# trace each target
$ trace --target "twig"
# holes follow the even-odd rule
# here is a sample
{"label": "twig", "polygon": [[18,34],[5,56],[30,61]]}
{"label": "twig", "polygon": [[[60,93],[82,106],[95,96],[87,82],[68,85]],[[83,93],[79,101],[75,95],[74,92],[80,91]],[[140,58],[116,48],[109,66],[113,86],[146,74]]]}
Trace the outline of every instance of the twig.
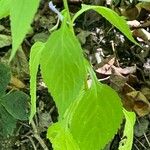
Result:
{"label": "twig", "polygon": [[111,42],[112,49],[115,57],[115,61],[118,67],[120,66],[118,61],[117,58],[117,53],[115,48],[115,44],[113,40]]}
{"label": "twig", "polygon": [[33,120],[31,122],[32,127],[34,132],[33,135],[37,140],[40,144],[44,150],[48,150],[48,148],[41,137],[38,135],[38,131],[35,124]]}
{"label": "twig", "polygon": [[134,144],[135,148],[138,150],[140,150],[136,144]]}
{"label": "twig", "polygon": [[31,142],[34,149],[35,150],[37,150],[36,146],[31,136],[24,135],[26,136],[23,137],[27,137],[30,141]]}
{"label": "twig", "polygon": [[50,110],[50,114],[55,110],[55,106],[53,106]]}
{"label": "twig", "polygon": [[147,142],[149,147],[150,147],[150,141],[148,139],[146,134],[144,132],[144,136]]}
{"label": "twig", "polygon": [[144,143],[142,143],[135,137],[134,137],[137,142],[145,149],[148,149],[142,144]]}
{"label": "twig", "polygon": [[109,75],[108,77],[100,79],[97,80],[99,81],[104,81],[109,79],[110,77]]}

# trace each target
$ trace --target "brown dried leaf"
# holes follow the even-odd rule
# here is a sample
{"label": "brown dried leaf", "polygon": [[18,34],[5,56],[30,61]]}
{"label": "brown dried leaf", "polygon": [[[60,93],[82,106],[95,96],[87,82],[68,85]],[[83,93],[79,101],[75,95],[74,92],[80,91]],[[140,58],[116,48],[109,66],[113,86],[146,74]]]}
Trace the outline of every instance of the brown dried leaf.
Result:
{"label": "brown dried leaf", "polygon": [[139,84],[139,81],[137,77],[138,76],[136,76],[132,74],[131,73],[128,77],[128,81],[126,82],[131,86],[135,86],[136,88]]}
{"label": "brown dried leaf", "polygon": [[137,7],[144,8],[146,10],[150,12],[150,2],[141,2],[143,3],[139,3],[138,2]]}
{"label": "brown dried leaf", "polygon": [[122,92],[124,95],[133,91],[135,91],[135,89],[127,83],[125,83],[122,89]]}
{"label": "brown dried leaf", "polygon": [[141,90],[141,91],[145,97],[146,97],[149,102],[150,102],[150,88],[146,87],[143,87]]}
{"label": "brown dried leaf", "polygon": [[11,76],[11,80],[10,83],[12,87],[13,85],[13,88],[22,89],[20,88],[25,88],[25,84],[17,78],[13,76]]}
{"label": "brown dried leaf", "polygon": [[123,6],[121,9],[120,7],[121,14],[127,18],[127,19],[131,21],[132,20],[134,20],[139,16],[141,8],[140,10],[139,8],[135,6],[136,7],[129,7],[124,9]]}
{"label": "brown dried leaf", "polygon": [[150,33],[144,29],[142,28],[138,28],[140,29],[134,29],[133,32],[132,32],[135,37],[138,37],[145,41],[149,41],[150,39]]}
{"label": "brown dried leaf", "polygon": [[130,28],[137,28],[141,26],[140,22],[136,20],[131,20],[133,21],[127,21],[127,25],[128,24]]}
{"label": "brown dried leaf", "polygon": [[112,74],[112,71],[117,72],[124,75],[131,74],[136,72],[136,65],[129,67],[124,68],[113,66],[115,65],[111,64],[113,62],[109,62],[103,66],[102,67],[97,69],[96,72],[101,73],[99,74],[110,75]]}
{"label": "brown dried leaf", "polygon": [[113,72],[115,73],[111,74],[110,79],[110,86],[114,89],[119,93],[122,91],[122,87],[123,88],[125,83],[127,82],[127,78],[122,75],[118,72]]}
{"label": "brown dried leaf", "polygon": [[112,58],[111,56],[109,60],[109,58],[104,60],[101,64],[100,62],[98,69],[95,71],[98,73],[106,75],[110,75],[112,72],[111,67],[115,62],[115,58],[114,57]]}
{"label": "brown dried leaf", "polygon": [[139,116],[144,116],[150,113],[150,104],[146,97],[139,91],[133,91],[128,93],[127,93],[125,98],[125,102],[124,103],[126,108],[136,112]]}
{"label": "brown dried leaf", "polygon": [[112,65],[106,64],[102,67],[97,69],[96,72],[101,73],[99,74],[110,75],[112,73],[111,66]]}
{"label": "brown dried leaf", "polygon": [[120,72],[119,73],[124,75],[131,74],[136,72],[136,65],[133,66],[124,68],[112,66],[112,67],[116,72]]}

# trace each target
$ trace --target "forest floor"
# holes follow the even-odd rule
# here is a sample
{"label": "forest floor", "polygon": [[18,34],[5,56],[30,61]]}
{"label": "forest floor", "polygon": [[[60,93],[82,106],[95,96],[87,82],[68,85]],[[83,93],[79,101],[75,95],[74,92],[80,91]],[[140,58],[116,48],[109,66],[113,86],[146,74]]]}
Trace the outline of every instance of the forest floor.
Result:
{"label": "forest floor", "polygon": [[[127,2],[128,7],[123,4],[115,4],[111,5],[108,1],[104,1],[102,5],[114,9],[118,12],[123,7],[125,11],[119,13],[127,18],[129,26],[130,26],[134,37],[141,46],[140,47],[132,43],[121,33],[105,19],[101,16],[92,11],[85,13],[78,18],[75,25],[75,32],[83,48],[86,58],[88,58],[92,65],[100,82],[107,84],[117,91],[122,100],[124,106],[127,110],[136,112],[136,122],[134,128],[134,135],[133,150],[150,150],[150,41],[150,16],[149,14],[150,10],[146,6],[142,6],[142,10],[137,13],[136,6],[138,4],[131,4],[131,7]],[[47,88],[43,82],[39,70],[37,82],[37,113],[30,125],[28,121],[24,122],[18,120],[17,128],[12,136],[5,138],[0,136],[0,150],[39,150],[46,149],[46,147],[51,150],[52,148],[50,142],[46,138],[46,131],[50,124],[57,121],[58,114],[53,100],[51,96],[48,92]],[[21,47],[22,51],[17,52],[16,56],[12,63],[10,64],[13,75],[16,80],[11,83],[9,88],[17,88],[23,91],[29,95],[29,65],[28,63],[31,46],[37,41],[45,42],[50,34],[50,30],[57,22],[57,16],[48,7],[48,1],[42,1],[39,10],[35,17],[31,30],[26,37]],[[5,18],[0,21],[0,59],[3,63],[7,62],[11,47],[10,23],[9,18]],[[108,144],[104,150],[117,150],[122,134],[122,130],[120,129],[112,141]],[[72,0],[69,5],[72,14],[79,10],[81,5],[80,1],[76,0]],[[61,10],[63,8],[61,2],[54,0],[57,4],[57,8]],[[94,1],[90,4],[98,3],[98,1]],[[86,5],[90,3],[86,1]]]}

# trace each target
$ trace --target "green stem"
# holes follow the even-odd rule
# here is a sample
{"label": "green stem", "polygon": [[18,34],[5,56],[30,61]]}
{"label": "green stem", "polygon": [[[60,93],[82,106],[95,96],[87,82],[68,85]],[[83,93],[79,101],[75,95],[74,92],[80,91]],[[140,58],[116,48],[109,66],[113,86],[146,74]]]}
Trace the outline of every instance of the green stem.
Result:
{"label": "green stem", "polygon": [[72,23],[69,9],[67,0],[63,0],[64,8],[66,9],[67,13],[67,18],[68,20],[67,21],[69,22],[69,26],[73,33],[74,33],[73,27]]}

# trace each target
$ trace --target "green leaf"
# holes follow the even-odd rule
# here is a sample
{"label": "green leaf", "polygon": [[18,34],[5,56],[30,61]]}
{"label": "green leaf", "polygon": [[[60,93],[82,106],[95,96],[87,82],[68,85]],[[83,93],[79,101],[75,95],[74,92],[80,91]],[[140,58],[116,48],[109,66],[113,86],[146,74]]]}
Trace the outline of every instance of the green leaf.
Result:
{"label": "green leaf", "polygon": [[44,46],[44,43],[40,42],[36,42],[32,47],[31,49],[30,56],[29,64],[30,72],[30,87],[31,103],[31,107],[30,122],[36,112],[36,78],[38,70],[39,62],[40,64],[41,53]]}
{"label": "green leaf", "polygon": [[13,58],[18,48],[22,42],[26,34],[30,28],[30,23],[31,25],[34,16],[36,12],[39,5],[40,0],[12,0],[11,3],[11,7],[10,14],[11,22],[12,40],[12,52],[10,57],[10,61]]}
{"label": "green leaf", "polygon": [[0,19],[1,19],[8,16],[10,11],[10,4],[11,0],[0,0]]}
{"label": "green leaf", "polygon": [[49,127],[47,134],[47,136],[50,140],[52,142],[53,148],[55,150],[80,150],[78,146],[74,140],[71,134],[67,128],[65,130],[63,127],[61,123],[59,122],[56,123]]}
{"label": "green leaf", "polygon": [[20,91],[13,91],[7,94],[3,97],[1,97],[0,104],[4,106],[8,113],[16,119],[24,120],[28,120],[28,114],[26,109],[27,107],[27,103],[28,101],[26,100],[30,98],[24,93]]}
{"label": "green leaf", "polygon": [[81,150],[98,150],[103,149],[106,144],[111,140],[118,129],[122,120],[123,113],[122,110],[121,101],[116,92],[106,85],[103,85],[99,83],[95,83],[97,84],[93,84],[91,88],[86,91],[85,94],[82,99],[78,102],[78,107],[77,105],[75,111],[72,111],[72,117],[69,121],[70,132],[71,132],[78,145]]}
{"label": "green leaf", "polygon": [[9,68],[5,65],[1,63],[0,64],[0,96],[4,95],[5,93],[6,88],[9,82],[11,77],[11,73]]}
{"label": "green leaf", "polygon": [[74,16],[72,20],[72,24],[74,22],[76,18],[82,14],[84,12],[89,10],[93,10],[100,14],[105,18],[113,25],[117,28],[131,41],[137,45],[141,46],[134,40],[134,37],[133,39],[132,34],[126,21],[115,12],[112,10],[108,8],[102,6],[98,6],[84,5],[83,3],[82,8],[82,9],[77,12]]}
{"label": "green leaf", "polygon": [[16,123],[17,119],[23,120],[27,120],[28,118],[28,114],[26,108],[27,110],[27,100],[29,97],[24,93],[20,91],[12,91],[6,94],[5,93],[6,88],[8,83],[9,83],[11,76],[10,69],[5,65],[1,63],[0,64],[0,135],[4,136],[11,135],[12,135],[13,132],[15,127],[16,127]]}
{"label": "green leaf", "polygon": [[45,46],[43,49],[42,53],[41,62],[40,61],[42,74],[44,81],[48,87],[48,88],[54,99],[58,108],[60,119],[63,116],[66,110],[73,101],[75,100],[79,93],[84,83],[85,77],[86,77],[86,73],[84,63],[84,58],[82,52],[82,50],[80,44],[68,27],[66,23],[63,23],[60,29],[52,33]]}
{"label": "green leaf", "polygon": [[12,135],[14,130],[16,126],[16,122],[17,120],[10,115],[2,105],[0,105],[0,135],[4,137],[8,135]]}
{"label": "green leaf", "polygon": [[119,145],[119,150],[130,150],[132,149],[133,139],[134,125],[136,120],[136,116],[134,112],[129,112],[124,109],[124,112],[123,110],[126,120],[124,131],[122,139]]}

